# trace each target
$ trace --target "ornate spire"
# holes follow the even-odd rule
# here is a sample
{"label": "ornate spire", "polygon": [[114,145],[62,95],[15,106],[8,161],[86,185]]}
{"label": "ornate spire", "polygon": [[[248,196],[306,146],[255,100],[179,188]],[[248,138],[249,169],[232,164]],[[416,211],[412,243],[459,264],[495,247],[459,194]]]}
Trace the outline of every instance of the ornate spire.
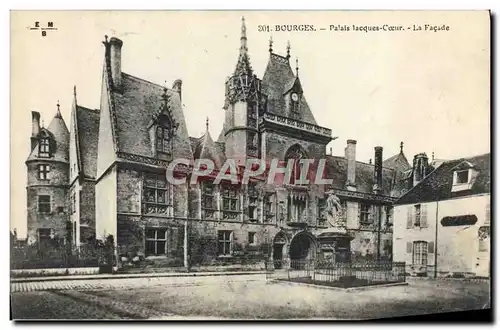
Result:
{"label": "ornate spire", "polygon": [[296,58],[296,75],[298,78],[299,73],[298,58]]}
{"label": "ornate spire", "polygon": [[435,154],[433,150],[432,155],[432,161],[436,160],[435,159]]}
{"label": "ornate spire", "polygon": [[288,60],[290,57],[290,52],[291,46],[289,41],[287,41],[287,48],[286,46],[287,52],[287,56],[286,56]]}
{"label": "ornate spire", "polygon": [[269,42],[269,52],[272,53],[273,51],[273,47],[272,49],[273,43],[272,35],[271,37],[270,35]]}
{"label": "ornate spire", "polygon": [[404,143],[402,140],[400,143],[400,153],[403,153],[403,149]]}
{"label": "ornate spire", "polygon": [[244,16],[242,18],[241,32],[240,43],[240,52],[234,75],[252,75],[252,71],[251,66],[249,60],[247,44],[246,28]]}
{"label": "ornate spire", "polygon": [[206,120],[206,130],[208,133],[209,127],[209,118],[207,115]]}
{"label": "ornate spire", "polygon": [[246,54],[247,50],[247,41],[246,30],[245,19],[243,16],[242,18],[241,32],[240,43],[240,54]]}

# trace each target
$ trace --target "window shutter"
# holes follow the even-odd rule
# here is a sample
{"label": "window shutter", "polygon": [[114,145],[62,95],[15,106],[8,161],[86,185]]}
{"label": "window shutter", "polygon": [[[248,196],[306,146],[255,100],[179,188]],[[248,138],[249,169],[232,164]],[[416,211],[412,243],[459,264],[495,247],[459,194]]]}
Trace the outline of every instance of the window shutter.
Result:
{"label": "window shutter", "polygon": [[434,252],[435,247],[434,245],[434,241],[430,241],[428,244],[428,254],[432,254],[436,252]]}
{"label": "window shutter", "polygon": [[411,204],[407,209],[407,229],[409,229],[413,227],[413,208],[414,208]]}
{"label": "window shutter", "polygon": [[406,252],[408,253],[412,253],[413,243],[411,242],[407,242],[406,248]]}
{"label": "window shutter", "polygon": [[429,227],[428,226],[427,221],[427,205],[421,205],[420,225],[420,227],[425,228]]}
{"label": "window shutter", "polygon": [[488,226],[490,225],[490,218],[491,214],[490,205],[490,201],[488,201],[486,205],[485,221],[485,225]]}

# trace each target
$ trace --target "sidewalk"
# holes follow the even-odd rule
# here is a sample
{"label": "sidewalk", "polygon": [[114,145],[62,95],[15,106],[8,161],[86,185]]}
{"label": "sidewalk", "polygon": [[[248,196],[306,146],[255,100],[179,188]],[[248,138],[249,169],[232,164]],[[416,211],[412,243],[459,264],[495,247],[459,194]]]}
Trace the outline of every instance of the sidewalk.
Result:
{"label": "sidewalk", "polygon": [[125,279],[132,278],[146,278],[169,277],[187,277],[218,276],[241,275],[253,275],[266,274],[266,271],[230,271],[226,272],[202,272],[180,273],[148,273],[126,274],[108,274],[86,275],[51,276],[16,278],[11,278],[10,283],[31,282],[58,281],[77,280],[92,280],[113,279],[117,279],[121,278]]}

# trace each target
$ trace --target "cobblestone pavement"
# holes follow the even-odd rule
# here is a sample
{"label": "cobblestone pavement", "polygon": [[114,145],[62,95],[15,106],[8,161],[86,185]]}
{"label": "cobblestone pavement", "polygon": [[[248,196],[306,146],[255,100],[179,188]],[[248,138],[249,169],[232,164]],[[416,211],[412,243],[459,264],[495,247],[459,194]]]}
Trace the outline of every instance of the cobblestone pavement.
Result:
{"label": "cobblestone pavement", "polygon": [[281,283],[267,283],[264,275],[241,275],[237,276],[193,277],[135,279],[119,279],[12,283],[11,303],[14,319],[144,319],[167,320],[264,319],[370,319],[487,308],[490,300],[489,283],[475,283],[456,281],[411,281],[409,286],[376,288],[358,292],[346,292]]}
{"label": "cobblestone pavement", "polygon": [[11,293],[21,292],[44,291],[58,291],[65,290],[88,291],[110,290],[119,289],[128,289],[160,286],[164,287],[177,286],[188,286],[209,285],[222,282],[255,281],[265,281],[265,275],[260,274],[254,275],[217,276],[195,277],[196,276],[187,277],[128,278],[106,279],[102,280],[94,279],[80,280],[46,281],[21,282],[11,283]]}

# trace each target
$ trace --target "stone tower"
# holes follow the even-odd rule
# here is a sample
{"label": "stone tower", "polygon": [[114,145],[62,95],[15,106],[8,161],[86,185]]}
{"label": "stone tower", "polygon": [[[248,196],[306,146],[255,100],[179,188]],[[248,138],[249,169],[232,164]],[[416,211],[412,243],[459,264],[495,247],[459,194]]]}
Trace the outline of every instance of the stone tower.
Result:
{"label": "stone tower", "polygon": [[28,244],[38,244],[43,245],[58,242],[63,242],[67,234],[68,211],[67,206],[67,197],[69,170],[69,132],[60,111],[58,103],[56,114],[47,128],[40,125],[40,113],[32,111],[31,151],[26,162],[27,170],[27,232]]}
{"label": "stone tower", "polygon": [[225,102],[224,109],[226,113],[223,134],[219,139],[225,142],[226,157],[235,160],[237,164],[244,165],[247,158],[259,158],[258,116],[263,107],[263,102],[260,92],[260,81],[253,72],[249,58],[247,45],[246,28],[244,18],[242,19],[239,56],[235,70],[232,76],[228,77],[226,83]]}

